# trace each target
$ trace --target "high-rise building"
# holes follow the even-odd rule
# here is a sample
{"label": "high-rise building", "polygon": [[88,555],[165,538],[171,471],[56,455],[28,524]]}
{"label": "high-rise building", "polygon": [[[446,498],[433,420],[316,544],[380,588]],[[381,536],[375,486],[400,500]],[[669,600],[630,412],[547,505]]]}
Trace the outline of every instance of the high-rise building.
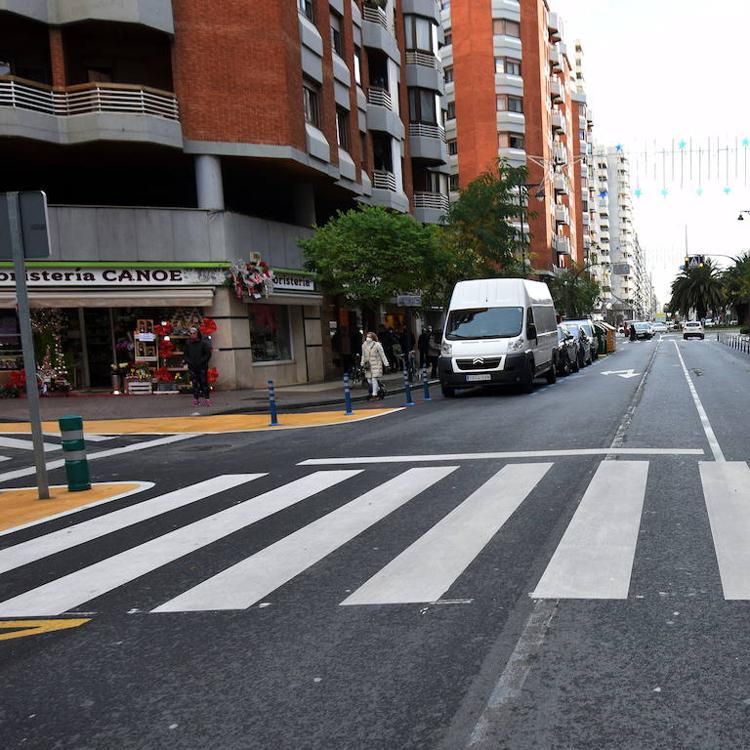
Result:
{"label": "high-rise building", "polygon": [[[438,48],[442,41],[439,6],[428,0],[248,0],[116,2],[51,0],[0,4],[0,190],[44,189],[49,197],[53,258],[36,266],[30,279],[32,305],[62,310],[64,346],[76,384],[85,388],[110,385],[110,366],[131,355],[138,321],[158,321],[178,316],[214,319],[214,362],[224,387],[253,387],[273,378],[279,384],[319,380],[345,362],[357,317],[324,299],[304,265],[298,242],[337,210],[364,202],[414,214],[422,222],[438,221],[448,206],[447,154],[440,101],[444,86]],[[266,262],[276,274],[275,284],[259,297],[227,286],[233,263]],[[17,340],[11,273],[0,274],[0,344]]]}
{"label": "high-rise building", "polygon": [[585,259],[584,209],[586,193],[583,183],[585,169],[582,163],[590,136],[587,120],[585,93],[576,83],[572,54],[564,43],[561,18],[542,0],[443,0],[442,20],[446,36],[441,59],[451,82],[446,88],[446,129],[450,153],[451,189],[460,188],[493,167],[499,156],[512,165],[526,165],[528,173],[530,228],[530,249],[534,269],[543,274]]}

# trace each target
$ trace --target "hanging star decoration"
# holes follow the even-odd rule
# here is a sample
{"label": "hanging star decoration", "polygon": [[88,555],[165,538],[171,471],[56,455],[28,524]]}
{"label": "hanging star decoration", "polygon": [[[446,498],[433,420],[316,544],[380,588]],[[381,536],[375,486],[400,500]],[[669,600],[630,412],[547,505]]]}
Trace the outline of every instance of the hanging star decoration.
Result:
{"label": "hanging star decoration", "polygon": [[634,192],[635,197],[640,198],[642,194],[642,192],[641,188],[637,188]]}
{"label": "hanging star decoration", "polygon": [[698,187],[696,191],[696,192],[698,196],[702,196],[704,191],[702,187]]}
{"label": "hanging star decoration", "polygon": [[726,194],[724,195],[729,195],[731,192],[731,187],[727,186],[726,185],[723,189],[723,192]]}
{"label": "hanging star decoration", "polygon": [[746,148],[750,146],[750,138],[745,137],[742,141],[742,145]]}
{"label": "hanging star decoration", "polygon": [[669,191],[668,190],[665,186],[664,188],[662,188],[660,192],[663,197],[667,197]]}
{"label": "hanging star decoration", "polygon": [[680,150],[684,150],[686,147],[686,141],[683,139],[679,141],[678,146]]}
{"label": "hanging star decoration", "polygon": [[608,192],[605,190],[603,190],[599,192],[599,197],[603,199],[607,197],[608,196]]}
{"label": "hanging star decoration", "polygon": [[615,147],[617,152],[622,152],[624,147],[623,148],[623,144],[618,143]]}

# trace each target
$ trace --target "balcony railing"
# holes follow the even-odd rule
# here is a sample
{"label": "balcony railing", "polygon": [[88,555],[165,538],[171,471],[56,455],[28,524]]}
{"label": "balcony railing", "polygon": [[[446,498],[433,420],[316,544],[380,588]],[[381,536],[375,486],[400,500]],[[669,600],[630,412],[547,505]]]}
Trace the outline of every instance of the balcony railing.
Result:
{"label": "balcony railing", "polygon": [[570,191],[569,181],[565,175],[561,173],[555,174],[553,179],[555,192],[563,194],[568,194]]}
{"label": "balcony railing", "polygon": [[568,163],[568,153],[567,149],[560,144],[555,144],[553,151],[553,157],[555,164],[563,165]]}
{"label": "balcony railing", "polygon": [[567,206],[562,204],[556,204],[555,207],[555,220],[559,223],[570,225],[570,215],[569,210]]}
{"label": "balcony railing", "polygon": [[560,79],[557,77],[552,77],[550,80],[550,91],[553,101],[558,101],[562,100],[563,96],[563,88]]}
{"label": "balcony railing", "polygon": [[562,254],[570,255],[570,240],[568,237],[557,235],[553,235],[552,244],[554,249],[557,253]]}
{"label": "balcony railing", "polygon": [[390,93],[387,89],[379,87],[370,87],[368,90],[368,103],[374,105],[384,107],[388,109],[392,109],[392,101]]}
{"label": "balcony railing", "polygon": [[448,196],[440,193],[426,192],[414,192],[414,207],[417,209],[429,209],[438,210],[443,212],[447,212],[450,204]]}
{"label": "balcony railing", "polygon": [[567,125],[566,120],[561,111],[552,111],[552,121],[553,129],[558,132],[562,134],[566,134],[567,130]]}
{"label": "balcony railing", "polygon": [[418,123],[410,123],[409,128],[409,132],[410,136],[422,137],[439,139],[445,142],[446,138],[444,129],[437,125]]}
{"label": "balcony railing", "polygon": [[395,176],[391,171],[377,170],[373,170],[373,175],[372,184],[373,188],[387,190],[394,192],[398,191]]}
{"label": "balcony railing", "polygon": [[407,51],[405,54],[405,58],[406,64],[419,65],[430,68],[436,69],[440,69],[440,60],[433,54],[416,51]]}
{"label": "balcony railing", "polygon": [[371,22],[381,26],[390,33],[393,33],[393,27],[389,24],[387,14],[380,8],[364,5],[362,14],[365,21]]}
{"label": "balcony railing", "polygon": [[0,106],[29,110],[56,116],[70,116],[100,112],[145,115],[160,117],[172,120],[179,120],[179,110],[176,96],[172,93],[144,86],[106,83],[88,83],[59,89],[4,75],[0,80]]}

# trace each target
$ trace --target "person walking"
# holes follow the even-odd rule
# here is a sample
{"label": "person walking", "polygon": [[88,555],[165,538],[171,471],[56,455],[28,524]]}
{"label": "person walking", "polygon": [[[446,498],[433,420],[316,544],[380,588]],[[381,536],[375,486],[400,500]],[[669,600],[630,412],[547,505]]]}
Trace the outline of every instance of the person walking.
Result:
{"label": "person walking", "polygon": [[194,399],[193,406],[199,406],[201,397],[205,399],[205,406],[211,406],[210,394],[208,383],[208,364],[212,355],[212,348],[209,340],[204,337],[196,327],[191,327],[189,331],[189,339],[185,342],[183,352],[183,359],[188,368],[192,383]]}
{"label": "person walking", "polygon": [[629,338],[630,342],[635,342],[636,340],[636,331],[635,324],[631,322],[629,329]]}
{"label": "person walking", "polygon": [[[361,363],[370,384],[370,393],[367,400],[380,397],[385,398],[385,389],[379,385],[378,379],[382,377],[384,369],[389,364],[384,351],[383,346],[379,343],[377,335],[373,332],[368,332],[365,340],[362,346],[362,352]],[[383,395],[379,396],[382,388]]]}
{"label": "person walking", "polygon": [[429,326],[423,329],[418,338],[419,364],[420,371],[427,368],[429,360],[430,341],[432,330]]}
{"label": "person walking", "polygon": [[438,377],[438,365],[441,347],[441,333],[432,330],[429,341],[429,357],[428,357],[431,368],[430,378],[434,379]]}

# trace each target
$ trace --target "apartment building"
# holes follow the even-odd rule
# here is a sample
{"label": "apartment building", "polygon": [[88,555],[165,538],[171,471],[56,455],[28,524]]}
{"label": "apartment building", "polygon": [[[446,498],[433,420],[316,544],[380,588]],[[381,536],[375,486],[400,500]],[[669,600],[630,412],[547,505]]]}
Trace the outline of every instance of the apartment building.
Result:
{"label": "apartment building", "polygon": [[[363,202],[413,214],[422,222],[438,222],[448,206],[447,150],[440,103],[445,86],[438,50],[443,41],[439,6],[432,0],[153,0],[49,0],[45,2],[0,1],[0,190],[44,189],[48,195],[53,256],[35,265],[30,280],[32,306],[59,309],[64,317],[63,343],[77,387],[107,387],[111,366],[132,353],[134,332],[145,322],[211,318],[217,325],[212,335],[219,387],[254,387],[272,377],[278,385],[320,380],[340,367],[357,323],[355,313],[326,300],[305,268],[298,242],[335,212]],[[17,330],[11,273],[0,273],[0,367],[17,365]],[[256,275],[267,266],[276,275],[272,284]]]}
{"label": "apartment building", "polygon": [[585,252],[584,212],[585,198],[583,161],[589,133],[585,92],[576,86],[573,52],[565,45],[561,18],[542,0],[443,0],[442,19],[446,40],[441,55],[446,74],[446,132],[448,140],[451,190],[458,190],[492,167],[499,156],[513,165],[526,165],[528,173],[530,248],[533,269],[542,276],[583,260]]}

